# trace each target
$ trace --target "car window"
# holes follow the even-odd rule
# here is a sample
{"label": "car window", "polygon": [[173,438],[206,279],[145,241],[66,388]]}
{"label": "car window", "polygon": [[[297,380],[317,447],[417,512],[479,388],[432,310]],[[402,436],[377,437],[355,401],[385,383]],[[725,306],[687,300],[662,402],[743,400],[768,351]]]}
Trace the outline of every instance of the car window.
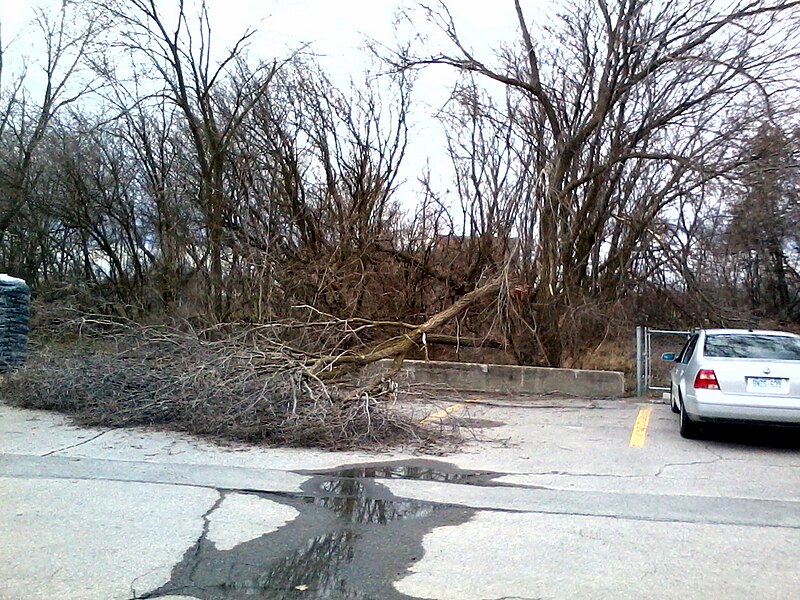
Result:
{"label": "car window", "polygon": [[800,338],[786,336],[755,334],[725,334],[723,335],[711,335],[706,338],[704,346],[704,353],[705,357],[742,358],[769,360],[800,360]]}
{"label": "car window", "polygon": [[683,346],[676,356],[675,361],[677,362],[681,362],[690,343],[692,338],[689,336]]}
{"label": "car window", "polygon": [[691,357],[697,344],[700,335],[694,335],[689,339],[680,359],[681,364],[687,364]]}

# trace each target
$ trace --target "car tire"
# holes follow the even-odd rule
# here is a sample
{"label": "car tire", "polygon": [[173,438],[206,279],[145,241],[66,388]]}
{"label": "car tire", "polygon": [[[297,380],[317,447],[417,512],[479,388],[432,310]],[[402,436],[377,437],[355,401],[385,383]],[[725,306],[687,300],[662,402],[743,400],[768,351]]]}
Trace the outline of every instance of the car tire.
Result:
{"label": "car tire", "polygon": [[683,403],[681,400],[679,412],[680,418],[680,435],[686,439],[700,439],[702,432],[702,426],[697,422],[691,420],[686,411]]}

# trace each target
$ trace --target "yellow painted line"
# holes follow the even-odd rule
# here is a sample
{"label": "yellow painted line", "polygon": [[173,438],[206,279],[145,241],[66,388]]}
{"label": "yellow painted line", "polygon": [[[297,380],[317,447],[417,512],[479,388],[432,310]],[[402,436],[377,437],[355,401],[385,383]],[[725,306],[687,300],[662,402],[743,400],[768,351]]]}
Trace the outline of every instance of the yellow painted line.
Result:
{"label": "yellow painted line", "polygon": [[629,444],[630,447],[643,448],[645,444],[646,433],[652,410],[651,408],[641,408],[635,421]]}
{"label": "yellow painted line", "polygon": [[436,412],[428,416],[420,421],[420,424],[426,424],[435,421],[443,419],[451,413],[462,409],[465,407],[461,404],[454,404]]}

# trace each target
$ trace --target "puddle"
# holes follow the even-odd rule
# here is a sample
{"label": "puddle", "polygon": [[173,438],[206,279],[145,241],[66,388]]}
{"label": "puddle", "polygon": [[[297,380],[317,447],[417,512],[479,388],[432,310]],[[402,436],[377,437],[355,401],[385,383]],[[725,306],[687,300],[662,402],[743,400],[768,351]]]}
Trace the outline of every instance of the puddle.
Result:
{"label": "puddle", "polygon": [[410,567],[423,556],[422,538],[436,527],[464,524],[476,513],[471,509],[394,497],[380,479],[414,479],[465,483],[483,480],[496,474],[461,471],[447,464],[434,461],[406,462],[347,466],[311,477],[302,487],[304,493],[296,495],[253,493],[268,500],[292,506],[299,512],[299,517],[279,529],[225,551],[220,551],[203,535],[173,569],[170,581],[156,590],[137,598],[156,598],[172,595],[181,595],[206,600],[280,600],[296,598],[311,600],[416,600],[396,591],[392,584],[405,575]]}
{"label": "puddle", "polygon": [[398,479],[431,481],[475,485],[492,485],[492,480],[505,474],[486,471],[462,470],[443,462],[427,460],[412,460],[406,461],[345,466],[329,470],[308,472],[301,473],[340,478],[371,479]]}

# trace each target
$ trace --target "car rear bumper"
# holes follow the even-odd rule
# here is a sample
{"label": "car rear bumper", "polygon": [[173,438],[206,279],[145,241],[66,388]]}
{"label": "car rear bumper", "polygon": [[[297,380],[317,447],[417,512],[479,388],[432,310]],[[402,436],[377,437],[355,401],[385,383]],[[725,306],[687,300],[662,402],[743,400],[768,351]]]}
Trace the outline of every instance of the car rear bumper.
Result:
{"label": "car rear bumper", "polygon": [[686,410],[692,420],[703,421],[754,422],[785,424],[800,424],[800,399],[776,396],[758,396],[723,394],[717,391],[709,390],[698,390],[696,397],[687,397],[686,402]]}

